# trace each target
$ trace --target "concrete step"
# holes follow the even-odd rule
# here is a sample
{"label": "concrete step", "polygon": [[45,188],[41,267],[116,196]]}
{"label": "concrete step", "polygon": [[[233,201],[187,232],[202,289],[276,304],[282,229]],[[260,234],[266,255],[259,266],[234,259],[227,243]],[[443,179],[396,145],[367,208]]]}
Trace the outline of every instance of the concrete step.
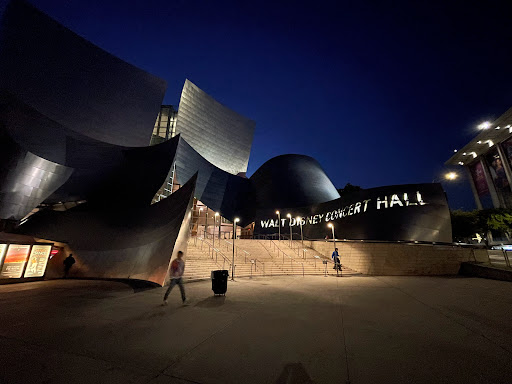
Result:
{"label": "concrete step", "polygon": [[460,267],[459,274],[469,276],[485,278],[497,280],[508,281],[512,281],[512,268],[502,267],[502,268],[487,264],[475,262],[463,262]]}
{"label": "concrete step", "polygon": [[[286,254],[283,259],[281,251],[279,254],[271,249],[271,243],[267,240],[236,239],[235,242],[237,253],[235,257],[235,276],[265,275],[331,275],[337,273],[332,268],[333,262],[312,249],[307,247],[306,258],[302,258],[301,253],[297,258],[297,250],[289,247],[285,241],[278,244],[279,248]],[[203,245],[201,251],[201,241],[195,241],[191,240],[189,243],[189,252],[186,257],[191,260],[207,260],[212,258],[207,254],[209,246]],[[230,262],[232,255],[232,245],[231,241],[221,240],[220,244],[216,239],[215,247],[221,250]],[[209,275],[209,271],[205,270],[204,266],[199,265],[195,268],[202,269],[196,273],[203,276]],[[357,273],[347,268],[343,268],[343,275],[352,274]],[[256,259],[256,270],[253,268],[251,273],[251,259]],[[327,271],[321,260],[328,260]],[[224,262],[224,269],[230,269],[229,265]],[[211,238],[204,241],[211,244]],[[218,261],[223,259],[218,255]],[[320,258],[314,258],[315,255]]]}

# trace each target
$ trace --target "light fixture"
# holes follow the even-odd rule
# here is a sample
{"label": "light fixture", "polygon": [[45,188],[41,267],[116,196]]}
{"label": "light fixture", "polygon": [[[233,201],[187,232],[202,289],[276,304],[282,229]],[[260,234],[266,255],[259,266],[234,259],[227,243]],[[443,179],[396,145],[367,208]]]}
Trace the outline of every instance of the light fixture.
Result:
{"label": "light fixture", "polygon": [[479,144],[482,144],[482,141],[480,140],[476,142]]}
{"label": "light fixture", "polygon": [[500,128],[500,126],[498,126],[494,129],[499,130]]}
{"label": "light fixture", "polygon": [[478,124],[478,129],[484,130],[489,128],[491,125],[491,123],[487,121],[485,122],[484,122],[479,125]]}
{"label": "light fixture", "polygon": [[454,149],[454,153],[458,152],[457,151],[457,149]]}
{"label": "light fixture", "polygon": [[487,142],[489,145],[489,147],[492,147],[494,144],[492,140],[488,140]]}
{"label": "light fixture", "polygon": [[455,180],[458,176],[458,174],[454,172],[450,172],[445,174],[445,179],[450,180]]}
{"label": "light fixture", "polygon": [[465,152],[461,155],[466,156],[468,154]]}
{"label": "light fixture", "polygon": [[464,163],[462,162],[458,162],[459,165],[464,165]]}
{"label": "light fixture", "polygon": [[473,155],[473,158],[476,158],[477,156],[476,152],[472,152],[469,154]]}

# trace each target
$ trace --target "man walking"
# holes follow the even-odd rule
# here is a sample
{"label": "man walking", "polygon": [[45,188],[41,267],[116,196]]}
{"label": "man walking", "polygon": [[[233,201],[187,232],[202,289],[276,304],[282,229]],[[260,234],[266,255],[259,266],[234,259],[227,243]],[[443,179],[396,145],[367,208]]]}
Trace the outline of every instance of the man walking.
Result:
{"label": "man walking", "polygon": [[179,251],[176,259],[172,261],[170,271],[171,281],[169,286],[164,296],[163,305],[167,305],[167,299],[171,291],[176,284],[178,284],[181,292],[182,302],[185,304],[187,300],[186,299],[185,292],[182,280],[183,272],[184,274],[185,263],[182,259],[183,255],[183,251]]}

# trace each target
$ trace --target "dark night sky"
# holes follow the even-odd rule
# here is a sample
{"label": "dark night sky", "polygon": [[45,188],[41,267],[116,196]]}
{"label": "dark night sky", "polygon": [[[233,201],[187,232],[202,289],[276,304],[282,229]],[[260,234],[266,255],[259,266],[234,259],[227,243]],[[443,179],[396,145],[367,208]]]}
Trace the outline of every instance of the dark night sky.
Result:
{"label": "dark night sky", "polygon": [[[502,4],[465,1],[343,2],[258,2],[189,0],[185,1],[151,0],[137,2],[32,0],[33,4],[86,39],[117,56],[166,80],[168,87],[164,102],[177,106],[184,79],[188,78],[223,104],[257,122],[248,172],[249,176],[267,160],[280,154],[299,153],[317,158],[338,189],[348,183],[368,188],[384,185],[429,182],[440,179],[447,170],[443,163],[457,150],[477,134],[476,125],[485,120],[496,118],[512,106],[511,38],[512,28],[509,10]],[[467,179],[452,185],[444,184],[452,208],[474,209],[474,204]]]}

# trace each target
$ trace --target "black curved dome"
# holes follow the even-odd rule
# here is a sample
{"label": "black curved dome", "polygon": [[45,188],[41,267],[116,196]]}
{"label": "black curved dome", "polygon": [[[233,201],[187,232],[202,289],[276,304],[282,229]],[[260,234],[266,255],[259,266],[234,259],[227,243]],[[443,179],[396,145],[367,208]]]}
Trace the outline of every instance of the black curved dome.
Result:
{"label": "black curved dome", "polygon": [[314,158],[304,155],[289,154],[277,156],[271,159],[265,163],[250,177],[255,195],[258,209],[271,208],[290,208],[321,203],[339,198],[340,196],[335,187],[323,170],[318,162]]}

